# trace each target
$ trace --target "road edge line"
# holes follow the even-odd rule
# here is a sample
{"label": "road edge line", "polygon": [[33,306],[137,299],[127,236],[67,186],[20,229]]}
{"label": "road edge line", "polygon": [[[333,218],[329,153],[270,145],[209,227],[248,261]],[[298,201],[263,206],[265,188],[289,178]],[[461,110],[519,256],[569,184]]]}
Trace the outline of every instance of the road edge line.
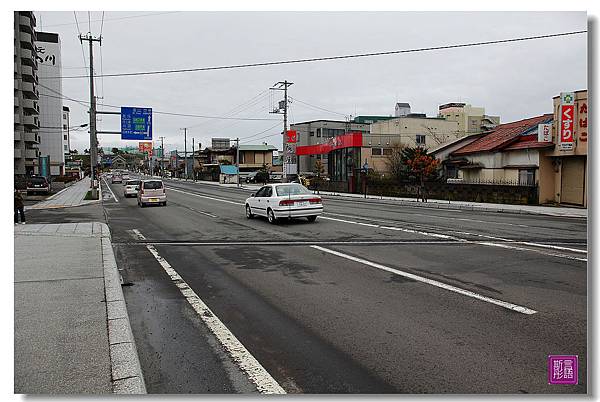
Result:
{"label": "road edge line", "polygon": [[147,245],[146,247],[151,253],[168,275],[194,310],[217,339],[236,364],[247,376],[250,381],[256,386],[259,393],[264,394],[286,394],[286,392],[279,384],[258,361],[212,311],[163,257],[159,255],[156,249],[153,245]]}

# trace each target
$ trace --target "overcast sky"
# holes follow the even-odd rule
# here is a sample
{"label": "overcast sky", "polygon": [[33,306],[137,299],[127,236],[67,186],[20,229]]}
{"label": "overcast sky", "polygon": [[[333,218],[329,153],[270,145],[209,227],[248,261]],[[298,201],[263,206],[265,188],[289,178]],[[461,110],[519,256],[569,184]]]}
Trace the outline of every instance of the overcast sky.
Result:
{"label": "overcast sky", "polygon": [[[273,102],[281,99],[282,92],[267,89],[278,81],[291,80],[290,97],[337,113],[328,113],[294,101],[291,105],[290,123],[321,119],[344,120],[342,115],[392,115],[397,101],[410,103],[413,112],[436,116],[439,104],[456,101],[484,107],[487,114],[498,115],[505,122],[552,112],[552,97],[563,91],[587,89],[587,38],[586,34],[573,36],[488,46],[321,62],[215,71],[97,79],[97,95],[103,97],[99,102],[119,106],[151,107],[156,111],[206,115],[274,119],[267,121],[214,120],[153,114],[155,147],[159,136],[165,136],[165,149],[183,149],[183,127],[188,127],[188,150],[193,137],[204,146],[210,145],[210,137],[252,138],[247,143],[267,142],[281,148],[282,115],[268,114]],[[587,29],[587,16],[581,12],[427,12],[277,12],[180,12],[138,17],[150,12],[106,12],[104,16],[102,48],[94,44],[96,72],[115,73],[216,66],[417,48],[549,34]],[[83,62],[88,63],[87,44],[83,53],[73,12],[36,12],[39,30],[58,33],[61,37],[63,76],[86,74]],[[74,99],[89,101],[88,79],[63,79],[63,94]],[[100,35],[102,11],[90,13],[78,12],[79,30]],[[87,108],[66,99],[64,104],[71,108],[71,125],[87,123]],[[89,135],[84,130],[72,134],[72,147],[81,151],[89,146]],[[100,130],[120,130],[119,116],[100,116]],[[138,145],[133,141],[120,141],[116,135],[99,135],[101,146]],[[99,110],[117,110],[100,106]]]}

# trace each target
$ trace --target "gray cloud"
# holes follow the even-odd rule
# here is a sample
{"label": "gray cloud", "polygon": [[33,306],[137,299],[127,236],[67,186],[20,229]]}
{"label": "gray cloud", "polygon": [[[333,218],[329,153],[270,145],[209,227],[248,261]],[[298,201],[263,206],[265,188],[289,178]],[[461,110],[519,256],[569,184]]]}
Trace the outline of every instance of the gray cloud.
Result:
{"label": "gray cloud", "polygon": [[[293,81],[290,96],[340,113],[385,115],[392,114],[395,101],[409,101],[414,111],[435,115],[439,104],[451,101],[461,101],[485,107],[487,113],[499,115],[504,122],[552,111],[552,97],[563,91],[587,88],[587,35],[579,35],[520,43],[303,64],[153,76],[123,77],[98,79],[98,92],[105,97],[100,102],[114,105],[151,107],[156,110],[207,115],[221,115],[282,79]],[[104,73],[112,73],[212,66],[414,48],[518,37],[586,29],[588,16],[583,12],[449,12],[424,13],[410,12],[235,12],[186,12],[112,21],[108,19],[147,13],[106,12],[103,30],[102,65]],[[208,121],[194,118],[154,115],[154,136],[164,135],[167,148],[184,148],[181,127],[192,126],[187,134],[206,145],[211,136],[244,138],[273,126],[273,121],[252,122]],[[50,25],[74,22],[73,12],[40,12],[43,30],[59,33],[62,41],[63,75],[83,74],[81,50],[75,25]],[[339,119],[344,117],[315,110],[296,102],[291,105],[291,122],[322,118]],[[76,99],[89,100],[87,79],[64,79],[63,94]],[[282,118],[269,113],[270,97],[266,98],[238,115],[244,117]],[[87,108],[65,100],[72,111],[72,125],[87,121]],[[104,115],[100,127],[107,130],[119,129],[119,118]],[[89,137],[82,132],[74,135],[73,145],[79,149],[87,148]],[[125,145],[116,136],[102,135],[99,139],[104,146]],[[87,13],[79,12],[80,29],[88,32]],[[281,136],[275,135],[264,140],[280,147]],[[96,70],[100,70],[100,48],[95,46]],[[92,22],[92,33],[99,34],[100,22]],[[92,12],[92,19],[100,19],[101,12]],[[277,134],[279,126],[264,134]]]}

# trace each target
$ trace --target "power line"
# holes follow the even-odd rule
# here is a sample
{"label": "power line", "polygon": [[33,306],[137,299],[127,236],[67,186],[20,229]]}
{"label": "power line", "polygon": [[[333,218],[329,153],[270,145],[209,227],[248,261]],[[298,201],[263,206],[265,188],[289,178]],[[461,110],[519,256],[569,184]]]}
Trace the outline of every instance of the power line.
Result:
{"label": "power line", "polygon": [[102,36],[103,28],[104,20],[104,16],[105,12],[103,10],[102,15],[101,24],[100,35],[101,36]]}
{"label": "power line", "polygon": [[[263,62],[221,66],[180,69],[139,72],[105,74],[104,77],[117,77],[134,76],[153,75],[177,73],[234,69],[265,66],[292,64],[312,62],[336,60],[400,54],[452,49],[479,46],[544,39],[558,37],[587,33],[588,30],[559,33],[506,39],[439,46],[400,50],[367,53],[313,58],[285,60],[281,61]],[[87,76],[77,75],[73,76],[53,77],[44,77],[47,78],[87,78]]]}
{"label": "power line", "polygon": [[[278,122],[278,123],[267,129],[260,132],[244,138],[246,140],[264,133],[280,125],[280,122]],[[278,133],[264,137],[256,139],[257,138],[253,139],[253,141],[257,141],[264,138],[270,137],[274,135],[278,135],[280,133]],[[249,142],[250,141],[244,141],[239,143],[242,144]]]}
{"label": "power line", "polygon": [[[134,15],[130,16],[113,18],[107,19],[104,21],[112,21],[128,19],[137,18],[156,16],[163,15],[167,14],[180,13],[180,11],[174,11],[170,12],[165,12],[148,14]],[[46,25],[46,28],[51,27],[73,25],[73,23],[60,23],[62,24],[58,24]],[[102,20],[100,20],[92,20],[92,22],[98,22]]]}
{"label": "power line", "polygon": [[[88,68],[85,61],[85,56],[82,42],[81,44],[82,56],[83,64],[87,73],[88,69]],[[75,18],[76,24],[76,25],[79,37],[81,37],[81,30],[80,30],[77,18],[76,12],[74,10],[73,13]],[[87,77],[86,75],[85,77]]]}
{"label": "power line", "polygon": [[[243,117],[238,118],[234,117],[212,116],[171,112],[152,110],[153,114],[158,114],[171,115],[185,117],[201,118],[210,119],[234,120],[249,121],[278,121],[278,119],[259,118]],[[43,87],[58,95],[63,99],[67,99],[80,104],[87,107],[90,102],[88,101],[84,101],[71,98],[42,84],[37,84]],[[111,105],[109,104],[99,103],[96,105],[111,108],[116,108],[120,110],[121,106]],[[40,94],[40,96],[54,97],[49,95]]]}
{"label": "power line", "polygon": [[345,117],[348,116],[348,115],[323,108],[298,99],[294,97],[289,97],[294,100],[292,101],[298,102],[305,105],[319,110],[324,111],[338,115],[345,116]]}

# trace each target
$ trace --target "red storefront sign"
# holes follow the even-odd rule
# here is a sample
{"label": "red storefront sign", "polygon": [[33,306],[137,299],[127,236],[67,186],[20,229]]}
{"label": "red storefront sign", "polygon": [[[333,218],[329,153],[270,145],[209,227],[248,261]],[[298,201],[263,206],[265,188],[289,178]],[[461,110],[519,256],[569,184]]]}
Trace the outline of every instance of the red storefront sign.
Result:
{"label": "red storefront sign", "polygon": [[574,125],[575,101],[574,103],[575,93],[561,93],[560,112],[559,146],[561,150],[572,150],[574,143]]}
{"label": "red storefront sign", "polygon": [[297,131],[293,130],[288,130],[286,133],[286,142],[289,143],[296,143],[297,141]]}
{"label": "red storefront sign", "polygon": [[139,142],[138,145],[139,152],[151,152],[153,144],[152,142]]}
{"label": "red storefront sign", "polygon": [[358,132],[334,137],[330,139],[325,143],[323,144],[304,146],[298,146],[296,149],[296,155],[326,154],[334,150],[345,148],[358,147],[362,147],[362,133]]}

